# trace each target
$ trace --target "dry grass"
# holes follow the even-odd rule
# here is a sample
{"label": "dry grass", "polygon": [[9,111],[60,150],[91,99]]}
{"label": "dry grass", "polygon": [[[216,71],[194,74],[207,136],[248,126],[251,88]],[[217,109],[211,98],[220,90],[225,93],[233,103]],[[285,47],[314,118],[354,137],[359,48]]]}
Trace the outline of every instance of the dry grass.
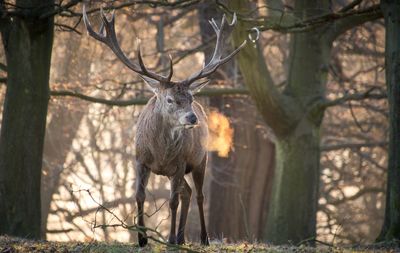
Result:
{"label": "dry grass", "polygon": [[349,248],[329,247],[318,247],[314,248],[303,246],[298,247],[292,246],[271,246],[264,244],[251,244],[247,243],[233,244],[226,244],[214,242],[208,247],[204,247],[197,244],[191,244],[185,245],[186,250],[168,247],[164,245],[152,243],[148,247],[140,248],[134,244],[95,242],[71,242],[65,243],[59,242],[37,241],[8,237],[4,236],[0,236],[0,253],[14,253],[18,252],[25,253],[37,252],[44,253],[54,253],[58,252],[63,253],[116,253],[141,252],[265,252],[276,253],[297,252],[330,253],[341,252],[348,253],[379,252],[400,252],[400,248],[394,244],[377,245],[366,247]]}

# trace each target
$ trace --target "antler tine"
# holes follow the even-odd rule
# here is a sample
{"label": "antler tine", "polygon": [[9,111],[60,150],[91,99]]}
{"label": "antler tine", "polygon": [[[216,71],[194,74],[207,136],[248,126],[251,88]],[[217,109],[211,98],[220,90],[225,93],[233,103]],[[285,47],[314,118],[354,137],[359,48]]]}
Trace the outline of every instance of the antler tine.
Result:
{"label": "antler tine", "polygon": [[109,20],[104,12],[103,8],[101,6],[100,10],[100,14],[102,21],[101,28],[100,26],[99,32],[100,34],[104,34],[104,27],[106,31],[106,36],[108,35],[113,36],[111,35],[115,35],[115,25],[114,27],[115,21],[115,11],[112,12],[111,20]]}
{"label": "antler tine", "polygon": [[141,53],[140,45],[138,46],[138,50],[137,52],[139,65],[141,69],[144,73],[147,73],[147,69],[144,63]]}
{"label": "antler tine", "polygon": [[232,26],[236,25],[237,21],[237,16],[235,12],[233,15],[232,23],[231,21],[230,27],[231,26]]}
{"label": "antler tine", "polygon": [[148,70],[145,66],[141,57],[140,50],[138,51],[139,65],[135,63],[130,61],[128,57],[124,54],[118,42],[115,31],[115,12],[112,13],[111,21],[108,19],[102,8],[100,12],[102,22],[101,27],[99,33],[95,32],[91,25],[86,12],[86,7],[87,6],[83,5],[83,20],[89,35],[97,40],[101,41],[109,47],[114,53],[128,68],[137,73],[141,75],[145,76],[163,83],[169,80],[168,78]]}
{"label": "antler tine", "polygon": [[83,20],[88,33],[91,36],[97,40],[104,42],[105,37],[102,35],[95,32],[92,27],[87,15],[86,11],[86,7],[87,6],[83,5]]}
{"label": "antler tine", "polygon": [[[226,17],[224,13],[221,22],[220,29],[217,25],[214,19],[212,19],[210,23],[212,26],[216,34],[217,38],[216,45],[214,50],[213,55],[209,63],[210,63],[217,58],[222,54],[222,52],[221,41],[223,44],[224,34],[220,32],[222,31],[223,32],[226,26]],[[229,24],[228,25],[229,27]]]}
{"label": "antler tine", "polygon": [[218,34],[220,30],[217,25],[213,17],[210,21],[209,19],[209,22],[214,30],[216,34]]}
{"label": "antler tine", "polygon": [[187,79],[182,82],[188,86],[197,80],[204,78],[215,72],[217,68],[228,61],[242,49],[246,44],[246,40],[237,48],[232,52],[222,59],[223,46],[226,42],[226,40],[232,32],[237,20],[236,12],[233,16],[232,22],[227,22],[225,14],[223,15],[220,26],[217,25],[214,19],[211,19],[209,22],[215,32],[217,37],[216,44],[213,54],[210,61],[199,71],[191,76]]}
{"label": "antler tine", "polygon": [[173,56],[169,55],[169,73],[167,77],[168,82],[170,82],[172,78],[173,74],[173,62],[172,57]]}

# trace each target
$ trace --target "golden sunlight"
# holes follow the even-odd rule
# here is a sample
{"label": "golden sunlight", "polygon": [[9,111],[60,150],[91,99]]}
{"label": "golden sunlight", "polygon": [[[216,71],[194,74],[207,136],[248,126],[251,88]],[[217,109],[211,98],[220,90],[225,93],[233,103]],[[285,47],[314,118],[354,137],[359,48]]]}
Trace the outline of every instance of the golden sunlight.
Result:
{"label": "golden sunlight", "polygon": [[208,146],[208,151],[217,151],[218,156],[223,157],[228,157],[229,152],[231,149],[233,141],[233,137],[234,129],[230,125],[228,118],[222,114],[216,111],[211,111],[208,117],[208,123],[210,134]]}

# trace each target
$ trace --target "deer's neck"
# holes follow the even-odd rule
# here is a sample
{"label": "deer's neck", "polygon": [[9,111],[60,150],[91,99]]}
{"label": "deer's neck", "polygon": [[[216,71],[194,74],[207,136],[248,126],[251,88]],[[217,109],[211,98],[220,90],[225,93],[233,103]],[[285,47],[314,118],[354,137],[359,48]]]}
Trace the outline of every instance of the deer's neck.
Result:
{"label": "deer's neck", "polygon": [[177,127],[164,115],[160,113],[155,112],[153,115],[153,123],[156,125],[154,135],[153,144],[155,149],[162,152],[157,153],[162,157],[159,157],[159,162],[165,165],[169,164],[172,160],[176,159],[181,152],[183,147],[184,139],[184,129],[181,127]]}
{"label": "deer's neck", "polygon": [[183,135],[183,132],[184,128],[175,126],[169,119],[169,118],[159,113],[154,113],[155,122],[157,122],[157,128],[156,130],[166,142],[171,143],[175,143],[181,139]]}

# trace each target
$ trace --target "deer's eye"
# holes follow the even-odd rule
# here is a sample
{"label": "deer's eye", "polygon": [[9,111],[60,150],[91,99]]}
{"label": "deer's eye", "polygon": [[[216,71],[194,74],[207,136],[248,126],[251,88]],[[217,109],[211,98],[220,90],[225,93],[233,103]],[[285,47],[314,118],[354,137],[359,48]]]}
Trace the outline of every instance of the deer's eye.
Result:
{"label": "deer's eye", "polygon": [[174,101],[170,98],[167,98],[167,102],[168,104],[172,104],[173,102]]}

